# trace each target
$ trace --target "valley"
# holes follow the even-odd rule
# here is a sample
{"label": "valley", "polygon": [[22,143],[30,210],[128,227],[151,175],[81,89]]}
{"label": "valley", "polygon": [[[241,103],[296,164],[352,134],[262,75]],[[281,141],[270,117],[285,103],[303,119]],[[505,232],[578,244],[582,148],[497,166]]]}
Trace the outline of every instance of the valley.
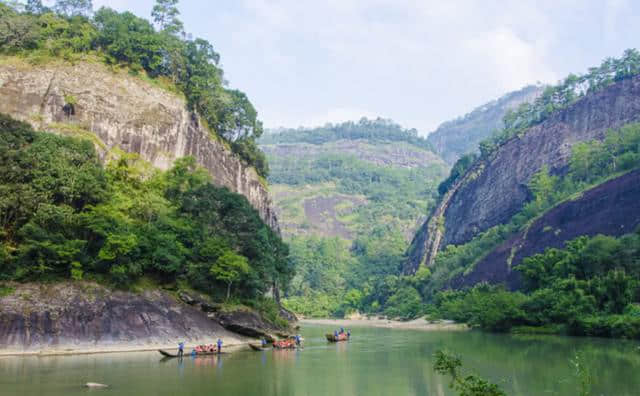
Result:
{"label": "valley", "polygon": [[94,7],[92,0],[0,0],[0,389],[25,395],[85,393],[81,386],[137,395],[188,393],[271,394],[275,395],[384,394],[491,396],[543,394],[634,395],[640,336],[640,53],[627,38],[636,36],[632,3],[583,6],[524,2],[518,7],[478,7],[457,2],[436,7],[409,2],[231,2],[187,2],[151,0]]}

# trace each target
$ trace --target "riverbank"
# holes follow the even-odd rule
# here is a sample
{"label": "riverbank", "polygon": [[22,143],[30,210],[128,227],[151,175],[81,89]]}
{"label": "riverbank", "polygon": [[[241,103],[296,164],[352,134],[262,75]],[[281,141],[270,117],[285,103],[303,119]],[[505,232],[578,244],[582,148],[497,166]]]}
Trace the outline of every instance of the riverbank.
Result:
{"label": "riverbank", "polygon": [[400,321],[374,317],[370,318],[362,317],[363,318],[341,319],[301,319],[298,323],[302,325],[309,324],[336,327],[376,327],[381,328],[404,329],[431,331],[465,331],[470,329],[466,324],[445,320],[435,321],[431,321],[421,318],[409,321]]}
{"label": "riverbank", "polygon": [[[82,355],[116,353],[143,352],[155,351],[162,349],[169,351],[177,351],[177,345],[179,341],[172,343],[157,343],[135,344],[109,345],[83,346],[66,345],[58,346],[50,346],[37,349],[0,349],[0,359],[4,357],[19,356],[39,356],[43,357],[48,356]],[[220,337],[223,342],[223,350],[237,351],[248,348],[248,343],[256,340],[250,338],[229,336]],[[187,341],[185,345],[185,353],[189,352],[198,345],[215,344],[218,337],[214,335],[212,337],[205,340]]]}
{"label": "riverbank", "polygon": [[243,309],[215,312],[216,307],[184,293],[179,293],[180,297],[163,289],[151,289],[140,292],[113,290],[92,282],[59,282],[55,283],[33,283],[12,285],[12,291],[0,297],[0,356],[32,355],[39,356],[151,351],[159,349],[176,350],[178,342],[186,342],[187,352],[197,345],[214,343],[219,338],[223,339],[224,347],[239,348],[258,338],[279,334],[278,329],[263,319],[259,312]]}

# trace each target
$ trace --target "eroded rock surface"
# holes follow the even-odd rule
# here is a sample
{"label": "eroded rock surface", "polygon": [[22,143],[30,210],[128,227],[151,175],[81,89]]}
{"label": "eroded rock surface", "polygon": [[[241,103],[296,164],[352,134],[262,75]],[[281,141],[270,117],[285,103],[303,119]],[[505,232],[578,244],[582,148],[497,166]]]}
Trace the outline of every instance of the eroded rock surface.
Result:
{"label": "eroded rock surface", "polygon": [[15,285],[16,291],[0,299],[0,349],[13,349],[26,350],[60,346],[65,347],[117,346],[153,344],[176,344],[180,341],[213,340],[218,337],[235,337],[216,322],[209,319],[206,314],[196,307],[184,304],[163,291],[147,291],[139,294],[122,291],[114,291],[93,283],[64,282],[52,284],[25,284]]}
{"label": "eroded rock surface", "polygon": [[246,310],[237,310],[229,312],[221,311],[209,316],[215,320],[222,326],[228,330],[239,334],[254,338],[264,338],[271,342],[275,341],[277,336],[288,336],[288,328],[280,328],[267,321],[257,312]]}
{"label": "eroded rock surface", "polygon": [[232,153],[223,142],[213,137],[195,114],[187,110],[186,103],[183,97],[126,72],[114,72],[101,63],[83,62],[74,65],[60,63],[32,66],[18,60],[9,58],[0,64],[0,112],[30,123],[35,129],[91,138],[103,156],[115,148],[138,154],[158,168],[168,169],[176,158],[193,155],[197,162],[208,170],[215,183],[245,196],[259,212],[263,220],[274,229],[279,228],[268,192],[253,167],[248,166]]}
{"label": "eroded rock surface", "polygon": [[456,277],[448,286],[455,288],[471,286],[480,282],[505,283],[512,289],[517,289],[520,285],[519,272],[513,269],[525,258],[543,252],[547,247],[563,248],[565,242],[583,235],[593,236],[599,234],[618,236],[633,232],[640,224],[640,169],[602,184],[584,193],[581,197],[558,205],[532,224],[529,228],[500,245],[474,266],[469,274]]}

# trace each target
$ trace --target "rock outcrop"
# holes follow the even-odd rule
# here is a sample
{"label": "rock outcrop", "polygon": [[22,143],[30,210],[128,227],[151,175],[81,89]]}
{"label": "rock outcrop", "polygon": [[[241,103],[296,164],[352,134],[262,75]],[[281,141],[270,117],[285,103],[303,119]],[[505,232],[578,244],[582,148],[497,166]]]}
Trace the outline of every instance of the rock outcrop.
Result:
{"label": "rock outcrop", "polygon": [[512,289],[517,289],[520,285],[519,272],[514,270],[525,258],[542,252],[547,248],[563,248],[565,242],[583,235],[593,236],[599,234],[618,236],[632,232],[640,225],[640,170],[636,170],[592,188],[577,198],[560,204],[549,211],[525,230],[499,246],[478,262],[468,274],[458,276],[450,282],[449,287],[457,289],[483,282],[498,283],[505,283]]}
{"label": "rock outcrop", "polygon": [[278,336],[285,337],[289,337],[288,328],[279,328],[267,321],[259,314],[253,311],[239,309],[234,311],[227,312],[223,311],[218,312],[209,316],[226,329],[235,333],[254,338],[263,338],[271,342],[276,341]]}
{"label": "rock outcrop", "polygon": [[450,244],[462,244],[468,242],[476,234],[496,225],[504,223],[520,210],[530,197],[527,185],[532,175],[539,171],[543,165],[547,165],[553,174],[565,173],[572,146],[577,142],[602,138],[607,128],[616,128],[628,123],[640,120],[640,76],[615,83],[598,92],[585,96],[567,108],[556,112],[542,123],[530,128],[526,132],[507,141],[489,158],[478,161],[450,190],[447,199],[443,199],[413,240],[409,253],[410,257],[404,271],[413,274],[421,264],[432,265],[439,250]]}
{"label": "rock outcrop", "polygon": [[175,159],[190,155],[195,157],[198,163],[207,169],[217,185],[228,187],[231,191],[244,195],[259,212],[262,218],[271,228],[278,231],[278,224],[267,189],[255,170],[233,155],[225,143],[213,136],[202,123],[198,116],[188,110],[184,99],[181,95],[160,86],[161,82],[148,81],[138,76],[132,76],[124,71],[112,71],[104,64],[89,61],[72,64],[59,62],[33,66],[14,58],[4,58],[0,64],[0,111],[31,124],[35,129],[79,136],[92,139],[103,156],[115,148],[138,154],[144,159],[161,169],[168,169]]}
{"label": "rock outcrop", "polygon": [[194,342],[207,340],[211,343],[216,337],[234,338],[239,341],[243,338],[230,333],[215,321],[210,320],[205,313],[196,307],[181,303],[166,292],[157,290],[138,293],[111,290],[93,283],[62,282],[53,284],[16,284],[13,292],[0,299],[0,350],[31,350],[43,348],[57,348],[124,347],[165,344],[176,345],[180,341]]}

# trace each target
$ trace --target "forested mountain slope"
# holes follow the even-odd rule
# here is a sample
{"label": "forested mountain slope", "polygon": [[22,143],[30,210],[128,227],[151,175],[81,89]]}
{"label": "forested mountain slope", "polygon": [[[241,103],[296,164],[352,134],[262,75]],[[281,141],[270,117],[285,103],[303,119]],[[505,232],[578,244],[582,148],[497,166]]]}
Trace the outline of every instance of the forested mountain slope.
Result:
{"label": "forested mountain slope", "polygon": [[[416,130],[405,130],[390,120],[363,120],[311,129],[283,130],[267,133],[260,141],[260,147],[267,155],[271,171],[269,178],[283,233],[289,242],[298,273],[292,282],[289,304],[299,312],[316,315],[325,315],[351,309],[359,309],[361,297],[385,274],[396,274],[402,261],[403,250],[419,222],[433,205],[437,185],[446,173],[446,165],[430,148],[429,143],[417,136]],[[342,300],[351,289],[351,300],[345,304]]]}
{"label": "forested mountain slope", "polygon": [[515,109],[523,103],[535,100],[543,92],[543,87],[531,85],[514,92],[508,93],[497,99],[478,107],[469,113],[456,119],[442,123],[437,129],[428,135],[427,140],[441,157],[450,164],[454,164],[459,158],[467,154],[478,152],[479,143],[504,127],[503,119],[507,112]]}

